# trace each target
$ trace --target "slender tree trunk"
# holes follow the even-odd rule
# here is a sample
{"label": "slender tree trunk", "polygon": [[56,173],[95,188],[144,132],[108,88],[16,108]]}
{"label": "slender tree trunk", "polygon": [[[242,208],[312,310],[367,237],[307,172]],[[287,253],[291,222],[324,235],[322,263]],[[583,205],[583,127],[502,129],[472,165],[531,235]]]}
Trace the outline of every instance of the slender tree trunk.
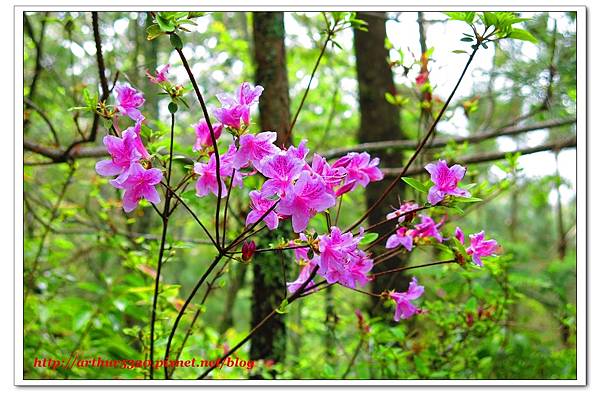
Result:
{"label": "slender tree trunk", "polygon": [[[368,23],[368,31],[354,30],[354,39],[358,86],[359,86],[360,126],[358,137],[361,143],[404,138],[400,126],[400,110],[386,101],[385,92],[395,93],[395,89],[392,71],[387,60],[389,53],[385,46],[386,31],[385,26],[385,12],[379,12],[360,13],[356,16]],[[398,272],[395,277],[376,279],[372,284],[373,290],[379,292],[392,286],[397,289],[405,289],[409,283],[407,277]],[[398,207],[398,198],[394,195],[389,195],[387,199],[372,212],[368,219],[369,223],[373,224],[385,219],[385,215],[390,212],[392,206]],[[366,190],[366,202],[370,207],[381,195],[390,180],[387,178],[382,182],[370,184]],[[402,165],[402,156],[398,153],[391,154],[383,151],[371,153],[380,159],[383,167],[398,166]],[[378,265],[377,272],[401,265],[397,262],[403,260],[396,258]],[[376,315],[381,307],[378,299],[373,299],[371,313]],[[389,230],[390,224],[376,228],[375,232],[382,234]],[[374,248],[374,252],[381,251],[385,249],[383,244]]]}
{"label": "slender tree trunk", "polygon": [[559,152],[555,152],[555,157],[556,169],[555,173],[556,181],[557,203],[557,211],[556,215],[557,219],[557,232],[558,236],[557,251],[559,259],[562,260],[564,259],[566,253],[567,243],[565,230],[563,213],[562,204],[562,199],[560,191],[560,187],[561,185],[559,168],[558,157]]}
{"label": "slender tree trunk", "polygon": [[[283,12],[255,12],[253,17],[254,53],[256,65],[256,83],[262,85],[265,89],[259,103],[260,123],[262,131],[278,131],[278,136],[276,145],[287,146],[290,142],[283,142],[284,136],[290,125],[289,92],[284,41],[285,33]],[[257,255],[253,261],[253,276],[252,325],[257,324],[271,312],[272,308],[280,303],[285,297],[285,267],[288,261],[288,253],[267,252]],[[260,329],[251,339],[250,359],[269,359],[280,363],[285,359],[286,337],[286,329],[284,316],[275,316],[270,319],[268,324]],[[268,234],[266,241],[272,241],[285,235],[289,236],[285,229],[281,228]]]}

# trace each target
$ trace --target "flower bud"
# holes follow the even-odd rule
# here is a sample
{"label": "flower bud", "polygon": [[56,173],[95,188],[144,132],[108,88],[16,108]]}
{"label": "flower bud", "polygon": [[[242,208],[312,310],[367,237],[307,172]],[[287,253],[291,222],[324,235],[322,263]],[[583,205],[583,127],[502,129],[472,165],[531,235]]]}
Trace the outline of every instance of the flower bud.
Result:
{"label": "flower bud", "polygon": [[246,241],[242,246],[242,260],[247,262],[248,261],[252,258],[256,250],[256,244],[252,241]]}

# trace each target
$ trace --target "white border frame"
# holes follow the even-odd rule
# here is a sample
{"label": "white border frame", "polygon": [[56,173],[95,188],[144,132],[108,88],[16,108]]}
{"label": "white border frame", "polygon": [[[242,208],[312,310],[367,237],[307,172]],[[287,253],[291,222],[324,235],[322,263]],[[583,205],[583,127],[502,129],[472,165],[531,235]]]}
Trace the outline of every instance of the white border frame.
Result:
{"label": "white border frame", "polygon": [[[344,386],[413,386],[418,385],[443,386],[587,386],[588,363],[587,336],[588,326],[587,315],[587,176],[587,10],[585,6],[543,5],[515,6],[511,5],[495,6],[457,6],[405,5],[401,6],[383,5],[363,6],[349,0],[344,4],[329,5],[325,6],[313,1],[301,6],[246,4],[228,5],[208,4],[200,6],[184,5],[163,6],[159,5],[124,5],[86,6],[64,5],[53,6],[21,5],[14,6],[14,172],[15,201],[14,206],[14,311],[14,384],[18,386],[41,386],[45,385],[64,386],[70,385],[85,386],[99,385],[106,386],[174,386],[216,386],[254,386],[258,385],[281,386],[323,386],[327,385]],[[347,10],[424,11],[498,10],[529,11],[539,10],[548,11],[577,11],[577,180],[576,184],[577,196],[577,294],[577,380],[336,380],[118,380],[23,380],[23,276],[23,225],[22,221],[23,207],[23,64],[23,12],[44,10],[53,11],[147,11],[148,9],[157,10],[238,11],[315,11]]]}

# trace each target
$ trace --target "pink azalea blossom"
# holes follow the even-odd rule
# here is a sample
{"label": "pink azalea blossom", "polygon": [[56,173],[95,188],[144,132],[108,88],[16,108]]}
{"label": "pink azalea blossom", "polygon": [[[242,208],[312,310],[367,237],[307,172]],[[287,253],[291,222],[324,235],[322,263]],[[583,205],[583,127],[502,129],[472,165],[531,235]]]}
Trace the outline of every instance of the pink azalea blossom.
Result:
{"label": "pink azalea blossom", "polygon": [[[255,190],[249,193],[251,210],[246,219],[246,225],[254,224],[268,211],[272,208],[276,201],[269,200],[263,193]],[[265,217],[263,220],[270,230],[276,229],[278,227],[279,219],[275,211],[271,210]]]}
{"label": "pink azalea blossom", "polygon": [[143,117],[138,109],[143,105],[145,101],[143,94],[134,89],[127,83],[121,84],[117,83],[114,88],[116,95],[116,103],[115,105],[118,111],[136,121]]}
{"label": "pink azalea blossom", "polygon": [[264,89],[263,87],[259,85],[252,87],[249,82],[244,82],[237,88],[235,96],[232,96],[228,94],[217,94],[217,97],[223,106],[230,107],[234,106],[239,105],[251,106],[257,104],[260,97]]}
{"label": "pink azalea blossom", "polygon": [[485,236],[484,230],[480,232],[475,234],[469,235],[471,244],[466,250],[467,254],[472,255],[473,262],[479,266],[483,266],[483,263],[481,261],[481,257],[491,256],[491,255],[495,254],[498,249],[498,245],[496,241],[492,239],[488,240],[484,240]]}
{"label": "pink azalea blossom", "polygon": [[464,244],[465,238],[464,234],[461,228],[457,226],[455,230],[455,237],[459,240],[461,244]]}
{"label": "pink azalea blossom", "polygon": [[240,137],[239,142],[239,148],[233,162],[234,168],[239,169],[245,167],[249,162],[260,171],[260,161],[267,156],[277,153],[281,150],[273,144],[277,137],[277,132],[262,132],[256,135],[252,134],[245,134]]}
{"label": "pink azalea blossom", "polygon": [[103,142],[106,147],[108,152],[111,156],[111,160],[104,160],[97,162],[95,168],[97,173],[103,176],[113,176],[121,174],[123,175],[121,179],[125,179],[130,166],[140,160],[141,155],[136,146],[136,133],[131,128],[124,131],[122,138],[108,135],[104,137]]}
{"label": "pink azalea blossom", "polygon": [[329,194],[340,196],[339,192],[334,193],[334,188],[339,186],[346,174],[346,170],[341,167],[333,167],[327,163],[326,159],[315,153],[312,159],[312,164],[310,168],[314,173],[320,176],[323,180]]}
{"label": "pink azalea blossom", "polygon": [[383,179],[383,174],[378,167],[379,163],[379,159],[375,157],[372,161],[369,154],[365,152],[361,153],[351,152],[339,159],[332,165],[334,168],[341,167],[346,170],[346,179],[343,187],[344,191],[351,191],[355,189],[358,184],[365,187],[371,182]]}
{"label": "pink azalea blossom", "polygon": [[[296,261],[299,262],[307,262],[309,261],[308,254],[309,248],[307,247],[303,247],[301,248],[297,248],[293,249]],[[299,236],[301,241],[307,242],[308,240],[305,234],[300,232]],[[291,247],[294,247],[299,246],[293,241],[291,241],[287,244]]]}
{"label": "pink azalea blossom", "polygon": [[134,143],[136,148],[143,158],[149,160],[151,157],[144,145],[141,138],[141,129],[143,118],[141,118],[136,121],[135,127],[130,127],[124,131],[124,135],[128,131],[132,129],[135,134]]}
{"label": "pink azalea blossom", "polygon": [[311,175],[309,171],[302,171],[299,178],[294,185],[289,187],[279,204],[278,213],[282,215],[288,215],[292,217],[292,223],[294,232],[298,233],[304,231],[308,224],[309,219],[313,217],[317,212],[321,212],[335,205],[336,201],[334,196],[327,193],[325,185],[320,177]]}
{"label": "pink azalea blossom", "polygon": [[[289,292],[293,294],[307,281],[314,270],[315,266],[317,266],[317,261],[313,260],[306,263],[308,264],[303,265],[301,269],[298,277],[295,281],[287,283],[287,287]],[[305,290],[311,288],[316,284],[312,280],[306,285]]]}
{"label": "pink azalea blossom", "polygon": [[[213,146],[209,127],[205,119],[201,119],[197,124],[191,125],[194,129],[196,136],[196,140],[192,150],[198,151],[205,147],[209,147]],[[218,140],[222,133],[223,125],[219,123],[212,124],[213,130],[215,136],[215,140]]]}
{"label": "pink azalea blossom", "polygon": [[160,197],[155,187],[162,179],[162,173],[159,169],[153,168],[147,170],[138,163],[132,163],[127,173],[127,177],[122,181],[112,180],[111,184],[116,187],[125,190],[123,197],[123,208],[125,212],[130,212],[138,206],[140,200],[144,198],[150,202],[156,204],[160,203]]}
{"label": "pink azalea blossom", "polygon": [[438,229],[440,227],[443,225],[443,221],[436,224],[434,220],[430,217],[425,215],[420,215],[421,223],[415,225],[414,232],[414,236],[422,238],[432,237],[436,239],[437,241],[442,242],[443,238],[441,234]]}
{"label": "pink azalea blossom", "polygon": [[302,139],[297,148],[293,146],[290,146],[287,150],[287,152],[291,154],[293,156],[303,161],[305,160],[307,155],[309,152],[309,150],[307,146],[307,141],[306,139]]}
{"label": "pink azalea blossom", "polygon": [[412,251],[413,247],[413,238],[414,230],[411,230],[405,227],[401,227],[396,230],[394,234],[389,237],[386,243],[386,248],[391,249],[395,248],[401,245],[408,251]]}
{"label": "pink azalea blossom", "polygon": [[146,74],[146,75],[153,84],[157,84],[168,81],[167,75],[169,71],[170,65],[171,64],[166,64],[161,68],[156,70],[156,76],[152,75],[147,69]]}
{"label": "pink azalea blossom", "polygon": [[[214,154],[210,156],[208,163],[199,162],[194,164],[194,172],[199,176],[196,183],[196,195],[202,198],[212,192],[216,197],[219,193],[216,171],[216,160]],[[227,194],[227,188],[221,176],[221,197],[225,197]]]}
{"label": "pink azalea blossom", "polygon": [[440,160],[436,163],[431,163],[425,166],[425,168],[431,175],[431,179],[434,184],[430,189],[428,195],[428,201],[433,205],[435,205],[442,201],[446,195],[465,197],[470,197],[470,193],[463,189],[457,187],[460,180],[464,177],[466,169],[459,165],[453,165],[450,169],[447,165],[445,160]]}
{"label": "pink azalea blossom", "polygon": [[339,280],[339,276],[344,273],[345,267],[349,261],[349,257],[357,248],[360,239],[355,238],[351,232],[343,233],[338,227],[333,226],[329,235],[324,235],[319,238],[319,248],[321,261],[320,265],[319,274],[323,275],[330,284]]}
{"label": "pink azalea blossom", "polygon": [[416,202],[408,201],[401,204],[400,208],[386,215],[386,219],[390,220],[391,219],[397,218],[399,223],[404,222],[406,216],[409,218],[413,218],[414,212],[407,215],[403,215],[411,211],[418,209],[420,207]]}
{"label": "pink azalea blossom", "polygon": [[238,130],[241,128],[241,124],[242,120],[248,120],[249,124],[249,108],[245,106],[238,105],[230,108],[218,108],[213,111],[214,116],[224,125],[233,129]]}
{"label": "pink azalea blossom", "polygon": [[239,130],[242,122],[246,125],[250,125],[250,113],[251,107],[257,103],[259,98],[263,91],[263,87],[259,86],[253,87],[247,82],[243,82],[237,90],[235,96],[224,94],[218,94],[217,97],[223,106],[213,112],[221,123],[234,129]]}
{"label": "pink azalea blossom", "polygon": [[418,309],[411,301],[418,299],[424,292],[424,287],[419,285],[417,278],[413,277],[406,292],[394,292],[390,293],[390,297],[397,303],[394,319],[396,321],[407,319],[413,316],[413,315],[421,313],[421,309]]}
{"label": "pink azalea blossom", "polygon": [[[196,193],[199,197],[203,197],[211,193],[218,195],[218,189],[216,170],[216,160],[214,152],[210,157],[208,163],[199,162],[194,164],[194,171],[199,177],[196,183]],[[243,178],[242,174],[238,172],[234,173],[233,162],[236,151],[235,145],[231,144],[228,151],[220,156],[221,197],[227,196],[228,192],[224,179],[226,177],[233,177],[232,186],[237,187],[243,186]]]}
{"label": "pink azalea blossom", "polygon": [[374,266],[373,260],[368,257],[367,254],[360,250],[357,250],[355,254],[350,257],[350,261],[347,265],[345,271],[341,276],[338,282],[343,285],[352,288],[362,287],[370,280],[367,274]]}
{"label": "pink azalea blossom", "polygon": [[260,163],[260,171],[265,177],[270,178],[263,185],[261,190],[266,195],[272,195],[277,194],[282,195],[285,191],[299,175],[305,166],[305,162],[292,154],[287,150],[265,157]]}

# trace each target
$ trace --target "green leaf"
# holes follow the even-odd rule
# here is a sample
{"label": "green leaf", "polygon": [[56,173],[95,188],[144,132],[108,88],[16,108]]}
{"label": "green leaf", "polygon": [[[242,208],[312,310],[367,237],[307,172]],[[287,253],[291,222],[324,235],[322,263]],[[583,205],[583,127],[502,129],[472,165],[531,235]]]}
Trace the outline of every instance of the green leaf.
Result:
{"label": "green leaf", "polygon": [[379,235],[380,234],[371,232],[372,233],[367,233],[365,234],[359,244],[364,246],[369,244],[373,242],[378,238]]}
{"label": "green leaf", "polygon": [[526,41],[534,43],[534,44],[538,42],[537,40],[532,34],[525,30],[521,29],[514,28],[510,34],[506,37],[518,40]]}
{"label": "green leaf", "polygon": [[181,50],[183,48],[183,44],[182,40],[177,34],[173,33],[171,33],[170,36],[170,41],[172,45],[175,49]]}
{"label": "green leaf", "polygon": [[467,203],[474,202],[478,202],[483,201],[483,199],[475,197],[454,197],[454,201],[458,202]]}
{"label": "green leaf", "polygon": [[451,52],[458,54],[467,53],[467,51],[461,50],[454,50]]}
{"label": "green leaf", "polygon": [[163,34],[163,32],[159,26],[158,24],[151,24],[146,30],[147,36],[147,40],[151,41]]}
{"label": "green leaf", "polygon": [[169,33],[174,31],[176,26],[175,25],[174,21],[171,20],[166,18],[159,13],[156,18],[156,21],[159,27],[162,32]]}
{"label": "green leaf", "polygon": [[408,177],[403,177],[402,180],[409,185],[418,191],[425,193],[427,192],[427,187],[419,181],[416,179]]}
{"label": "green leaf", "polygon": [[465,304],[465,310],[466,312],[475,313],[477,312],[478,304],[477,299],[473,296],[469,298]]}
{"label": "green leaf", "polygon": [[189,12],[188,14],[188,18],[192,18],[201,17],[207,14],[205,13],[207,12]]}

